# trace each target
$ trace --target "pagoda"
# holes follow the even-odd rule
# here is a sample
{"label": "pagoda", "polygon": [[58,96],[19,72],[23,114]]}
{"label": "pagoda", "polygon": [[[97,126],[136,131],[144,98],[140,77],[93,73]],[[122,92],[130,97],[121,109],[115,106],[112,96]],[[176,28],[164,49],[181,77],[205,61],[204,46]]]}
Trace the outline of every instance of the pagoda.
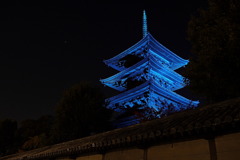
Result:
{"label": "pagoda", "polygon": [[147,19],[145,11],[143,11],[143,38],[133,46],[122,52],[114,57],[104,61],[105,64],[120,72],[112,76],[99,81],[105,85],[119,91],[119,94],[110,98],[106,99],[108,103],[107,107],[118,112],[124,112],[128,109],[134,108],[152,110],[158,112],[160,117],[167,114],[170,110],[179,111],[198,106],[199,102],[190,100],[176,93],[175,91],[184,87],[188,84],[188,80],[176,72],[174,71],[188,64],[189,61],[178,56],[158,42],[148,31],[147,26]]}

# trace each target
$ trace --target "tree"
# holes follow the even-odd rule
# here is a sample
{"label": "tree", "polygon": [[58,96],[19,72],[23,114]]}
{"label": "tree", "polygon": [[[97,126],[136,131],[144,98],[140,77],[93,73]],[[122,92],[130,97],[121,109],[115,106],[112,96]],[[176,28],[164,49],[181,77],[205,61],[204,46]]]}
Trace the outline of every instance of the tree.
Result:
{"label": "tree", "polygon": [[29,150],[45,146],[49,144],[49,140],[50,132],[54,119],[53,116],[47,115],[45,115],[35,120],[31,119],[29,119],[22,121],[17,133],[18,136],[20,141],[20,150]]}
{"label": "tree", "polygon": [[104,107],[104,97],[100,89],[86,82],[82,82],[77,84],[70,88],[64,91],[63,95],[60,101],[56,107],[56,120],[53,129],[52,135],[52,139],[53,143],[55,143],[74,139],[79,138],[90,135],[94,133],[103,131],[107,129],[109,125],[110,111]]}
{"label": "tree", "polygon": [[15,153],[17,149],[16,138],[17,126],[17,122],[9,119],[5,119],[0,121],[0,157],[6,155],[10,154]]}
{"label": "tree", "polygon": [[47,140],[46,134],[44,133],[42,133],[42,134],[27,138],[29,139],[25,141],[21,147],[22,148],[20,149],[25,151],[34,149],[46,146]]}
{"label": "tree", "polygon": [[209,6],[207,10],[200,10],[199,15],[192,18],[189,23],[188,32],[188,36],[192,46],[192,52],[194,55],[191,59],[186,71],[186,75],[191,82],[189,88],[200,96],[206,99],[206,103],[210,103],[240,96],[240,78],[239,74],[240,66],[240,2],[237,0],[209,0]]}

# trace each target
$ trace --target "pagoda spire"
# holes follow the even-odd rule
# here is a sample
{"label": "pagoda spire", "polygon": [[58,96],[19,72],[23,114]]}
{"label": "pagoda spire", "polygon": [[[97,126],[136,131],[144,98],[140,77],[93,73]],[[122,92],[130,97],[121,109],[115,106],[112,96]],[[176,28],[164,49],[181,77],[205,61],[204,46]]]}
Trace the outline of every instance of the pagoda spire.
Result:
{"label": "pagoda spire", "polygon": [[143,29],[142,27],[143,31],[143,37],[145,37],[146,36],[148,32],[147,27],[147,18],[145,10],[143,10]]}

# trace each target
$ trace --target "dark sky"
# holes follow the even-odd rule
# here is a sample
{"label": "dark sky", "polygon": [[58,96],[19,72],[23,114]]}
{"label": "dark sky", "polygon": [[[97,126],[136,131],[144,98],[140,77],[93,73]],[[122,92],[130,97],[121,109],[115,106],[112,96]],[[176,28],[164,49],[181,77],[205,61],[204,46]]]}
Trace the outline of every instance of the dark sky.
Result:
{"label": "dark sky", "polygon": [[[0,5],[0,66],[0,71],[1,75],[0,82],[0,118],[9,118],[20,120],[31,118],[39,118],[41,115],[52,114],[55,105],[61,97],[63,90],[83,80],[88,81],[100,86],[99,79],[108,77],[115,73],[112,69],[105,66],[102,60],[110,58],[128,48],[137,42],[142,38],[142,10],[146,9],[148,20],[148,28],[150,32],[158,41],[177,54],[184,58],[188,59],[190,52],[190,46],[186,38],[187,24],[191,15],[197,14],[197,9],[206,6],[206,0],[198,0],[192,1],[180,0],[173,0],[161,1],[153,3],[135,2],[127,3],[115,1],[102,3],[96,1],[78,0],[79,1],[54,2],[52,1],[44,3],[18,1]],[[103,88],[107,92],[107,87]]]}

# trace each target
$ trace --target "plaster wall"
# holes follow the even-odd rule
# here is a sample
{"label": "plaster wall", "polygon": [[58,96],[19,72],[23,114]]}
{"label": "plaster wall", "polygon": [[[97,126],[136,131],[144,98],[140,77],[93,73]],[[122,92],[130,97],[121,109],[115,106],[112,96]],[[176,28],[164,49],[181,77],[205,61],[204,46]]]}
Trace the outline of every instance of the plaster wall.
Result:
{"label": "plaster wall", "polygon": [[[216,149],[212,150],[210,155],[210,146],[208,140],[202,139],[181,142],[169,144],[164,144],[150,147],[146,149],[140,149],[136,148],[132,149],[124,149],[108,152],[104,154],[97,154],[84,156],[80,156],[75,159],[67,158],[60,158],[55,160],[161,160],[218,160],[240,160],[240,133],[236,133],[234,134],[230,134],[222,136],[216,137],[212,144]],[[215,154],[217,156],[210,156]]]}
{"label": "plaster wall", "polygon": [[95,155],[91,155],[87,156],[77,157],[76,160],[102,160],[103,159],[103,155],[101,154],[97,154]]}
{"label": "plaster wall", "polygon": [[218,137],[215,139],[216,147],[217,156],[217,160],[240,160],[240,133],[234,133],[236,134],[231,134]]}
{"label": "plaster wall", "polygon": [[104,160],[144,160],[144,150],[142,149],[124,149],[126,150],[115,151],[106,153],[104,157]]}
{"label": "plaster wall", "polygon": [[147,160],[160,160],[158,159],[165,160],[210,160],[210,155],[208,142],[207,140],[199,139],[201,140],[197,140],[182,142],[177,143],[162,145],[154,146],[149,148],[147,152]]}

